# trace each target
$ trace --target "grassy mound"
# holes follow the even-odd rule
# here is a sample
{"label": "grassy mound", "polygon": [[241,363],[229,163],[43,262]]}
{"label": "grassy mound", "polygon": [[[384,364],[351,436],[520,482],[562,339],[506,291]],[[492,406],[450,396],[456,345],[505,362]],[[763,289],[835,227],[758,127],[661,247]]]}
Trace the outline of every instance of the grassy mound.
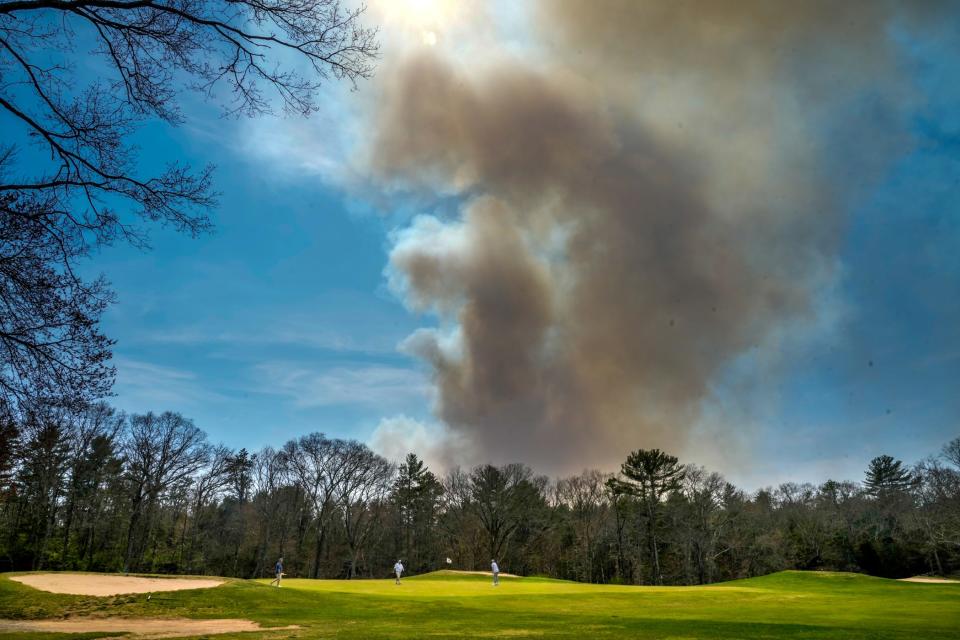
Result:
{"label": "grassy mound", "polygon": [[[584,584],[546,579],[525,578],[503,579],[499,587],[493,587],[488,576],[443,571],[405,579],[399,587],[389,580],[321,581],[288,579],[281,590],[267,586],[265,581],[231,581],[213,589],[155,594],[149,603],[144,596],[95,598],[42,593],[0,576],[0,618],[43,617],[81,614],[252,619],[266,626],[301,625],[297,638],[433,638],[539,636],[555,638],[728,638],[928,638],[956,638],[960,622],[960,585],[907,583],[852,574],[792,572],[702,587],[640,587]],[[26,638],[22,635],[0,634],[0,638]]]}
{"label": "grassy mound", "polygon": [[[439,570],[432,572],[410,577],[404,579],[425,580],[476,580],[488,582],[492,581],[492,576],[489,572],[471,571],[447,570]],[[512,579],[518,579],[518,577],[511,574],[500,574],[501,580]]]}

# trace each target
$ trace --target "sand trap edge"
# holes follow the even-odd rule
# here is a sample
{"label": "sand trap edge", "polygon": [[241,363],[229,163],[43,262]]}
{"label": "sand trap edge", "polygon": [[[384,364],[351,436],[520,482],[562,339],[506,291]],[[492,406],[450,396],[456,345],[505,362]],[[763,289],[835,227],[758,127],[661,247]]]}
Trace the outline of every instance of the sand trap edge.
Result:
{"label": "sand trap edge", "polygon": [[52,593],[103,597],[147,593],[167,592],[196,589],[214,588],[225,583],[225,579],[201,578],[164,578],[88,573],[33,573],[12,576],[8,578],[32,588]]}

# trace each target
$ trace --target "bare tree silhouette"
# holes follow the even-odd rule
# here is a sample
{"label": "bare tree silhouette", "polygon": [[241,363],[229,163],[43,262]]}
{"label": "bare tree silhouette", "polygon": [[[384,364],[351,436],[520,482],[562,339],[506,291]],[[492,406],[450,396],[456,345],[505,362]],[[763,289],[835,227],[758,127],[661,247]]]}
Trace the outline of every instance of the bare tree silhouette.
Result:
{"label": "bare tree silhouette", "polygon": [[[132,135],[143,122],[154,117],[174,125],[183,120],[178,99],[184,89],[199,92],[221,103],[227,114],[255,116],[277,109],[294,114],[308,114],[317,108],[317,87],[330,77],[354,83],[371,75],[378,50],[376,31],[360,24],[364,8],[347,9],[337,0],[20,0],[0,3],[0,114],[4,129],[0,160],[0,399],[13,408],[31,402],[85,403],[108,394],[115,373],[109,363],[112,342],[99,330],[98,321],[112,298],[105,279],[86,281],[77,274],[76,263],[96,248],[120,240],[146,247],[145,222],[162,223],[194,236],[210,229],[209,211],[216,203],[211,166],[194,169],[176,161],[154,174],[142,175]],[[83,81],[93,67],[96,79]]]}

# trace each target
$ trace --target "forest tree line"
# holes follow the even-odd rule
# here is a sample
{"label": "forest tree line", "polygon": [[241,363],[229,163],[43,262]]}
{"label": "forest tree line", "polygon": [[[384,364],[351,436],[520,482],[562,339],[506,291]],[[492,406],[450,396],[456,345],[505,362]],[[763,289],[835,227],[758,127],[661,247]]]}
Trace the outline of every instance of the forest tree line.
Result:
{"label": "forest tree line", "polygon": [[125,415],[100,402],[79,411],[53,409],[0,417],[0,570],[122,571],[264,577],[282,555],[288,576],[315,578],[384,577],[398,558],[412,574],[445,568],[484,570],[495,557],[504,571],[592,582],[643,584],[699,584],[755,576],[789,568],[858,571],[889,577],[960,572],[960,437],[946,444],[941,451],[911,466],[885,455],[871,461],[861,482],[829,480],[818,485],[787,483],[748,494],[719,475],[655,449],[631,452],[616,475],[595,470],[551,480],[522,464],[455,469],[439,476],[412,453],[397,465],[360,443],[313,433],[253,453],[212,444],[192,421],[174,412]]}

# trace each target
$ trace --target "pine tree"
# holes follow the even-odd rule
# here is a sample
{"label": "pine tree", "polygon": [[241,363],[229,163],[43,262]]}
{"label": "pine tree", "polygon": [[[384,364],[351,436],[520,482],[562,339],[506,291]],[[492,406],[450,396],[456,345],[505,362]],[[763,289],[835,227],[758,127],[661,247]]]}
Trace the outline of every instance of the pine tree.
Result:
{"label": "pine tree", "polygon": [[914,476],[903,466],[903,462],[888,455],[883,455],[873,459],[870,463],[866,472],[865,487],[868,494],[879,499],[904,492],[914,484]]}
{"label": "pine tree", "polygon": [[657,533],[663,501],[671,493],[679,489],[685,474],[685,467],[679,464],[678,458],[658,449],[646,450],[641,449],[631,453],[621,467],[622,477],[617,480],[617,487],[620,493],[637,496],[644,508],[647,522],[647,537],[654,574],[654,579],[657,584],[664,583],[660,564],[659,543]]}
{"label": "pine tree", "polygon": [[19,430],[16,423],[12,417],[3,413],[0,406],[0,502],[12,493],[11,482],[13,478],[14,467],[18,459]]}
{"label": "pine tree", "polygon": [[407,565],[412,573],[435,568],[425,559],[429,556],[421,551],[429,547],[439,508],[440,497],[443,492],[442,485],[436,477],[416,455],[411,453],[399,467],[397,476],[394,482],[392,498],[399,517],[399,531],[398,550],[406,559]]}

